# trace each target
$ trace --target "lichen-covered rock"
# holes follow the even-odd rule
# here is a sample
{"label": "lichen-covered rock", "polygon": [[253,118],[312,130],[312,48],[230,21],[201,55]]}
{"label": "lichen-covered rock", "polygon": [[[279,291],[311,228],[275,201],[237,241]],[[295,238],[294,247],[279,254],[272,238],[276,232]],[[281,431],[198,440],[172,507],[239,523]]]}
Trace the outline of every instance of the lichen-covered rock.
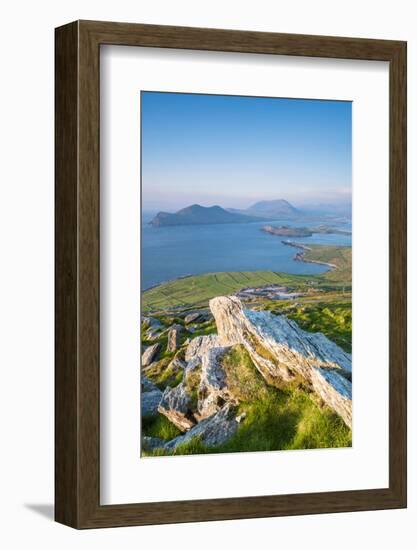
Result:
{"label": "lichen-covered rock", "polygon": [[176,426],[182,431],[189,430],[196,422],[193,411],[193,403],[191,397],[186,388],[185,381],[173,388],[167,387],[162,395],[157,411],[164,415]]}
{"label": "lichen-covered rock", "polygon": [[202,357],[202,366],[200,383],[198,395],[198,412],[199,418],[205,418],[211,416],[223,407],[226,402],[231,400],[226,381],[226,377],[221,362],[224,355],[228,348],[225,347],[209,348]]}
{"label": "lichen-covered rock", "polygon": [[184,435],[176,437],[165,444],[165,449],[169,450],[174,452],[176,448],[180,445],[188,443],[197,438],[203,444],[210,447],[214,447],[223,444],[235,434],[238,424],[236,420],[234,408],[230,404],[226,404],[222,409],[215,414],[201,421]]}
{"label": "lichen-covered rock", "polygon": [[326,404],[338,413],[350,428],[352,424],[352,395],[351,372],[351,356],[321,333],[312,333],[304,331],[294,322],[283,315],[278,316],[266,311],[255,311],[244,309],[238,297],[216,297],[209,302],[217,325],[219,346],[229,346],[235,344],[243,344],[260,372],[269,383],[289,382],[300,376],[320,397]]}
{"label": "lichen-covered rock", "polygon": [[145,367],[151,364],[157,357],[160,351],[161,347],[159,343],[157,343],[150,346],[143,352],[142,357],[142,367]]}
{"label": "lichen-covered rock", "polygon": [[141,411],[142,417],[151,416],[155,415],[158,411],[158,407],[163,395],[159,389],[155,387],[152,391],[143,391],[141,394]]}
{"label": "lichen-covered rock", "polygon": [[201,360],[202,356],[210,349],[217,347],[221,347],[220,341],[219,337],[215,333],[210,335],[198,336],[192,339],[188,345],[185,352],[185,359],[187,362],[195,360]]}
{"label": "lichen-covered rock", "polygon": [[180,341],[183,330],[182,326],[178,324],[174,324],[168,331],[167,353],[168,352],[174,352],[178,349],[180,345]]}

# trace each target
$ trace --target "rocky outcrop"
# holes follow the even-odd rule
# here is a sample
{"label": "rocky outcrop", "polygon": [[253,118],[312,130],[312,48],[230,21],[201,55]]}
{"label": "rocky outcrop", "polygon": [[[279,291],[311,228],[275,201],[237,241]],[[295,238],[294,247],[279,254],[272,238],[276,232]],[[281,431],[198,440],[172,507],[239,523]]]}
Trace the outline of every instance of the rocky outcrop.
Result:
{"label": "rocky outcrop", "polygon": [[179,348],[180,344],[181,336],[183,331],[183,327],[179,324],[175,324],[169,329],[168,333],[167,352],[174,352]]}
{"label": "rocky outcrop", "polygon": [[192,340],[185,351],[186,365],[181,383],[173,388],[166,388],[157,411],[163,414],[182,431],[187,431],[195,424],[219,411],[227,402],[233,402],[227,388],[225,375],[221,363],[221,359],[228,348],[218,346],[219,340],[215,335],[199,336]]}
{"label": "rocky outcrop", "polygon": [[244,309],[241,302],[237,297],[216,297],[210,301],[210,308],[214,316],[218,331],[218,346],[228,346],[241,343],[247,350],[256,366],[268,383],[278,385],[283,382],[290,382],[300,377],[325,403],[339,414],[347,425],[351,427],[352,417],[351,356],[322,334],[303,331],[296,323],[284,316],[277,316],[267,311],[253,311]]}
{"label": "rocky outcrop", "polygon": [[185,359],[187,362],[194,361],[201,361],[202,356],[205,355],[208,350],[214,348],[221,347],[220,340],[218,336],[214,334],[210,334],[212,335],[198,336],[192,339],[190,343],[189,343],[185,352]]}
{"label": "rocky outcrop", "polygon": [[202,366],[198,397],[198,412],[199,418],[206,418],[212,415],[221,409],[225,403],[232,400],[227,386],[225,373],[222,366],[221,360],[226,352],[230,348],[224,347],[216,347],[208,350],[202,357]]}
{"label": "rocky outcrop", "polygon": [[157,357],[160,351],[161,347],[159,343],[157,343],[150,346],[143,352],[142,357],[142,367],[145,367],[150,365]]}
{"label": "rocky outcrop", "polygon": [[222,409],[215,414],[205,419],[200,422],[186,433],[171,440],[164,445],[165,449],[174,452],[178,446],[188,443],[195,438],[203,444],[209,447],[217,446],[226,442],[236,431],[238,424],[236,420],[234,408],[230,404],[226,404]]}
{"label": "rocky outcrop", "polygon": [[191,396],[187,390],[185,382],[183,380],[180,384],[173,388],[167,387],[163,393],[157,411],[164,415],[176,426],[182,431],[188,430],[197,423],[193,413],[193,404]]}

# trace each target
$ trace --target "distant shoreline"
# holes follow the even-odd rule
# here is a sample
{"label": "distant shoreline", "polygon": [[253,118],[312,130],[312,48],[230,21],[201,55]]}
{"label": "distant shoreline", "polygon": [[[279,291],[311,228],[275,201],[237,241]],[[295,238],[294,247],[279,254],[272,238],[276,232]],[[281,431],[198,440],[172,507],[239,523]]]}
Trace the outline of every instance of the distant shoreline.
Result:
{"label": "distant shoreline", "polygon": [[337,266],[328,262],[322,262],[324,261],[306,259],[305,254],[313,249],[303,244],[292,241],[286,240],[281,240],[282,244],[296,248],[301,250],[301,252],[297,252],[293,258],[294,261],[300,261],[300,262],[313,264],[322,265],[329,267],[329,270],[333,270],[337,268]]}

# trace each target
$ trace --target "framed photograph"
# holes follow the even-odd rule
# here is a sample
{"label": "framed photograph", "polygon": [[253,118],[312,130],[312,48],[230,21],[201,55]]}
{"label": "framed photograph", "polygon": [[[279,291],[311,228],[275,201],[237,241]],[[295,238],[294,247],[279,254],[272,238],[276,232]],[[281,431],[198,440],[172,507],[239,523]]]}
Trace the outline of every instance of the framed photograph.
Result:
{"label": "framed photograph", "polygon": [[76,21],[56,30],[56,520],[75,529],[398,508],[406,507],[406,42],[85,21]]}

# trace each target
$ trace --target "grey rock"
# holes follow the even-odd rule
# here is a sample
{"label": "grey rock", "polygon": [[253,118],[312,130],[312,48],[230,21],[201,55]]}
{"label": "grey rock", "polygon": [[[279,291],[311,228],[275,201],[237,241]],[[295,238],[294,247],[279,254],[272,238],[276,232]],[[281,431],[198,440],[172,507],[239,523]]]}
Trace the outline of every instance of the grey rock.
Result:
{"label": "grey rock", "polygon": [[153,341],[161,337],[166,331],[163,327],[151,327],[147,329],[148,330],[144,333],[144,337],[148,340]]}
{"label": "grey rock", "polygon": [[207,321],[211,318],[211,314],[209,312],[205,311],[194,311],[196,312],[189,313],[184,319],[185,323],[188,324],[196,323],[196,322],[200,323],[206,321]]}
{"label": "grey rock", "polygon": [[186,349],[185,354],[185,359],[187,362],[196,359],[200,361],[202,357],[209,349],[217,347],[221,347],[220,340],[218,336],[214,334],[210,335],[198,336],[191,340]]}
{"label": "grey rock", "polygon": [[297,376],[301,376],[325,403],[339,414],[348,427],[352,426],[352,407],[351,356],[321,333],[312,333],[304,331],[293,321],[283,315],[277,316],[267,311],[256,311],[244,309],[240,300],[234,296],[213,298],[209,303],[216,322],[220,347],[243,343],[256,366],[268,383],[293,380]]}
{"label": "grey rock", "polygon": [[167,351],[170,352],[174,352],[178,349],[180,345],[180,341],[183,330],[183,328],[181,325],[175,324],[168,330],[168,334]]}
{"label": "grey rock", "polygon": [[222,409],[212,416],[201,421],[184,435],[175,438],[165,444],[165,449],[170,450],[174,452],[179,445],[187,443],[196,438],[205,445],[212,447],[223,444],[235,434],[238,424],[234,415],[234,409],[227,403]]}
{"label": "grey rock", "polygon": [[142,326],[145,328],[151,328],[149,327],[156,328],[161,328],[162,326],[161,322],[157,319],[147,316],[149,317],[142,317]]}
{"label": "grey rock", "polygon": [[157,387],[155,390],[144,392],[142,392],[141,397],[141,411],[142,417],[151,416],[155,415],[158,411],[158,407],[163,395],[161,391]]}
{"label": "grey rock", "polygon": [[157,357],[159,353],[161,347],[159,343],[157,343],[150,346],[143,352],[142,357],[142,367],[145,367],[151,364]]}
{"label": "grey rock", "polygon": [[154,383],[150,381],[148,377],[142,374],[141,381],[141,388],[143,392],[148,392],[158,390],[158,388]]}
{"label": "grey rock", "polygon": [[149,451],[154,450],[160,448],[164,448],[164,447],[166,443],[167,442],[160,438],[147,436],[143,436],[142,439],[142,445],[144,450],[148,450]]}
{"label": "grey rock", "polygon": [[158,412],[164,415],[176,426],[182,431],[189,430],[196,422],[192,408],[192,401],[186,390],[184,382],[182,382],[174,388],[167,387],[163,394],[158,407]]}
{"label": "grey rock", "polygon": [[221,362],[222,358],[228,349],[227,347],[209,348],[202,357],[202,369],[198,397],[198,413],[200,419],[209,417],[222,408],[225,403],[231,399],[226,383],[226,377]]}

